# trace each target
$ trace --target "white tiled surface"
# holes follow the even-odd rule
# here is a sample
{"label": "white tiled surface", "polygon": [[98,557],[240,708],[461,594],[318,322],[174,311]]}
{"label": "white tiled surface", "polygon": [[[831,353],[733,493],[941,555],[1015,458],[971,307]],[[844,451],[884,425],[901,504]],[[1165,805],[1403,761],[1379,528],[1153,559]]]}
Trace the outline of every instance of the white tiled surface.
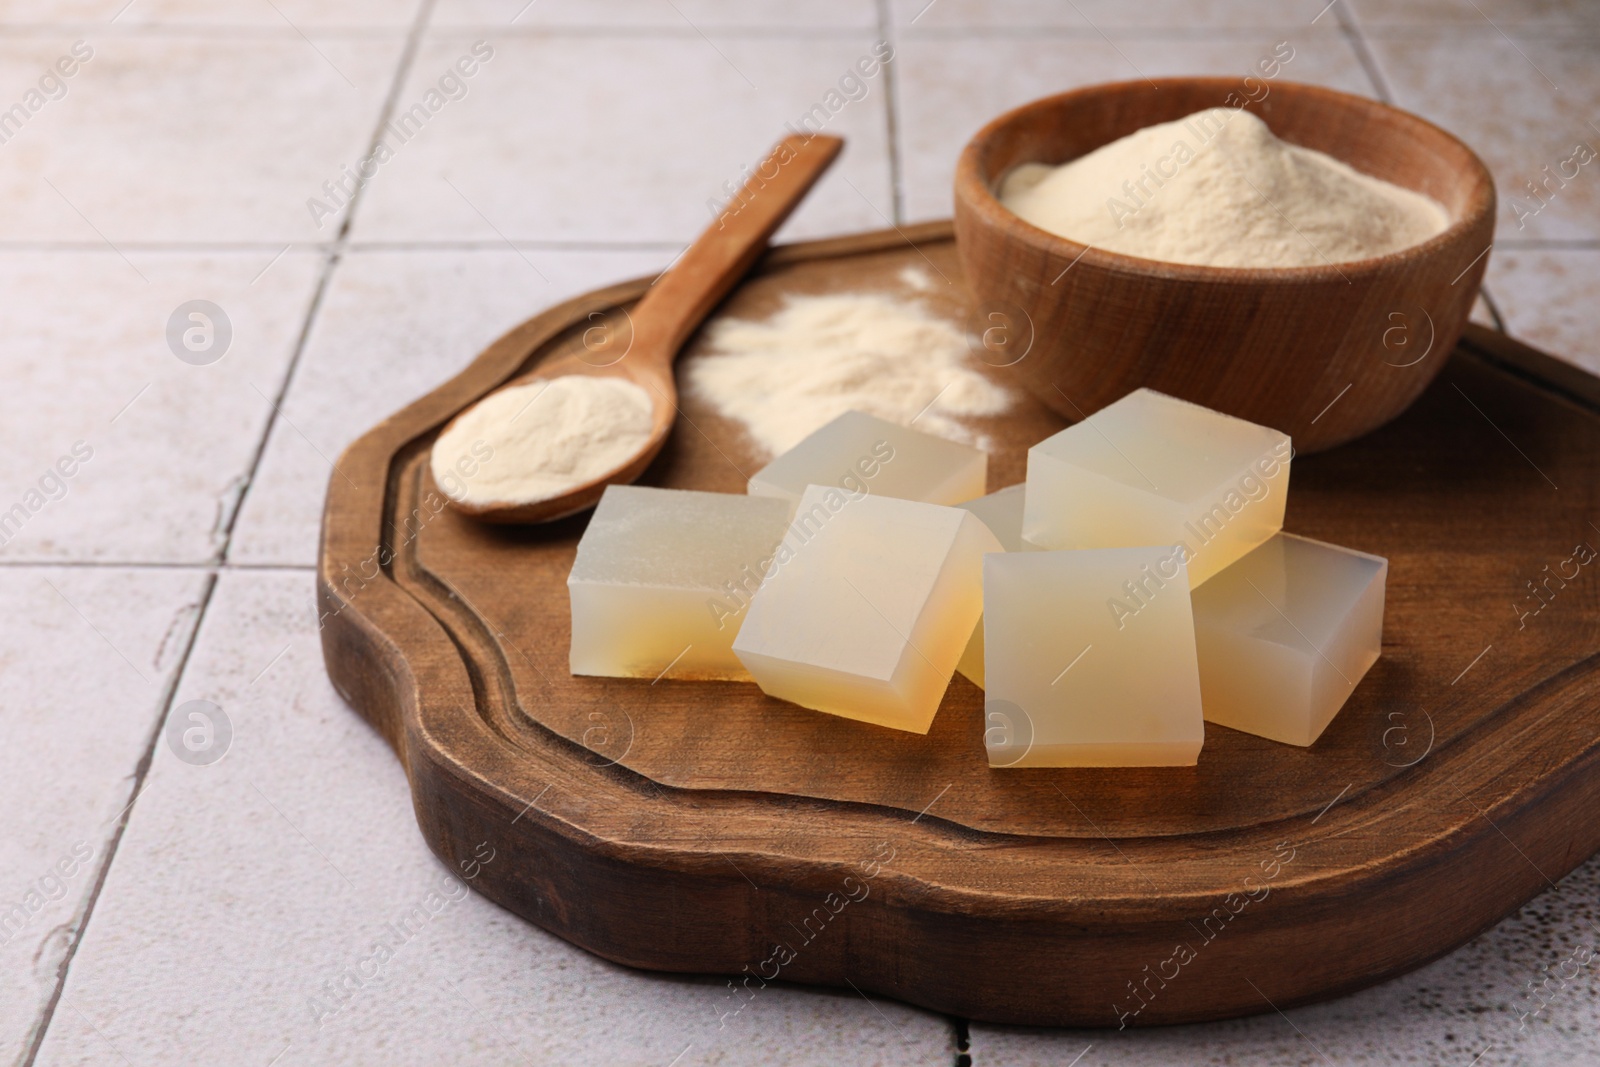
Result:
{"label": "white tiled surface", "polygon": [[279,420],[272,429],[260,467],[245,499],[229,558],[238,562],[314,565],[323,496],[339,454],[362,431],[458,372],[487,344],[539,308],[600,285],[657,272],[672,258],[670,250],[523,251],[502,250],[358,250],[347,253],[333,276]]}
{"label": "white tiled surface", "polygon": [[[320,255],[291,251],[272,263],[275,251],[126,251],[126,257],[105,249],[0,252],[0,327],[4,332],[5,389],[0,391],[0,449],[7,479],[1,510],[7,509],[79,440],[93,455],[67,483],[65,495],[44,505],[0,547],[0,560],[204,562],[214,559],[285,376],[324,259]],[[203,296],[223,307],[233,327],[229,348],[221,360],[203,367],[180,362],[166,345],[167,320],[177,306]]]}
{"label": "white tiled surface", "polygon": [[6,0],[0,4],[0,22],[16,25],[72,25],[101,30],[115,19],[115,25],[125,27],[246,27],[274,29],[351,27],[405,30],[414,20],[420,0],[271,0],[150,0],[44,0]]}
{"label": "white tiled surface", "polygon": [[530,5],[527,0],[440,0],[431,21],[437,27],[576,27],[643,28],[693,33],[696,29],[771,28],[845,28],[875,31],[878,20],[873,5],[855,0],[809,0],[805,4],[782,0],[743,0],[737,4],[719,0],[608,0],[604,3],[592,3],[585,0],[540,0]]}
{"label": "white tiled surface", "polygon": [[[874,44],[870,30],[814,37],[807,35],[613,37],[598,48],[590,35],[514,35],[497,38],[465,96],[442,109],[415,139],[403,145],[373,180],[352,235],[357,240],[429,240],[450,239],[583,242],[688,242],[713,217],[706,205],[728,178],[740,184],[740,168],[758,163],[788,122],[797,122]],[[842,108],[827,128],[849,142],[837,166],[819,184],[785,236],[802,237],[880,227],[891,206],[884,82],[880,72],[863,98]],[[400,97],[400,110],[409,110],[478,38],[443,30],[426,41]],[[506,181],[509,175],[536,175],[538,180]]]}
{"label": "white tiled surface", "polygon": [[1564,249],[1505,250],[1491,264],[1489,277],[1508,331],[1549,352],[1561,354],[1600,374],[1600,332],[1597,328],[1596,279],[1600,277],[1600,247]]}
{"label": "white tiled surface", "polygon": [[400,34],[375,32],[360,36],[304,35],[288,29],[269,33],[123,32],[102,36],[87,30],[0,36],[0,67],[6,108],[23,97],[79,39],[94,53],[65,84],[65,95],[42,106],[3,147],[0,163],[0,240],[127,244],[138,242],[307,242],[328,237],[315,224],[304,202],[365,152],[403,42]]}
{"label": "white tiled surface", "polygon": [[[0,735],[14,754],[0,788],[0,905],[40,897],[18,933],[0,945],[0,1063],[640,1062],[695,1062],[1071,1064],[1168,1064],[1506,1064],[1582,1063],[1599,1059],[1600,1005],[1592,966],[1522,1026],[1525,986],[1596,940],[1597,860],[1477,941],[1423,971],[1337,1003],[1218,1025],[1119,1035],[970,1027],[907,1007],[774,987],[733,1033],[716,1031],[717,983],[637,974],[594,960],[470,895],[448,903],[375,982],[320,1026],[309,1004],[393,915],[451,882],[419,840],[399,765],[325,682],[310,603],[314,535],[332,458],[370,423],[452,374],[505,327],[574,291],[660,268],[705,220],[708,199],[885,35],[899,58],[834,120],[848,153],[789,227],[796,237],[945,215],[953,156],[975,127],[1002,108],[1093,80],[1191,72],[1242,72],[1280,40],[1296,50],[1283,76],[1392,98],[1466,135],[1495,170],[1504,197],[1581,142],[1600,144],[1600,20],[1591,5],[1540,0],[1046,2],[1042,0],[831,0],[808,4],[706,0],[393,0],[0,0],[0,111],[80,39],[95,56],[0,149],[0,511],[37,489],[47,467],[82,440],[94,454],[0,551]],[[1512,333],[1600,372],[1600,161],[1594,162],[1521,226],[1507,207],[1489,273],[1491,292]],[[408,108],[477,39],[496,54],[367,185],[353,213],[316,223],[305,202],[373,143],[387,101]],[[203,768],[176,760],[157,725],[190,698],[222,705],[236,731],[226,758]],[[192,298],[222,305],[234,331],[228,355],[208,367],[180,363],[166,347],[167,317]]]}
{"label": "white tiled surface", "polygon": [[0,745],[8,755],[6,773],[0,777],[0,963],[0,1062],[20,1061],[57,988],[62,962],[78,935],[84,912],[133,789],[138,767],[164,711],[166,691],[191,637],[206,579],[197,571],[105,568],[0,568],[0,595],[10,615],[28,620],[0,631]]}
{"label": "white tiled surface", "polygon": [[1557,176],[1535,196],[1527,190],[1572,157],[1577,144],[1600,145],[1600,82],[1593,75],[1600,34],[1599,20],[1589,31],[1546,29],[1514,38],[1471,26],[1437,34],[1409,29],[1385,30],[1374,36],[1373,48],[1397,102],[1454,131],[1477,148],[1495,176],[1501,202],[1496,236],[1503,241],[1600,239],[1600,159],[1568,165],[1569,181]]}

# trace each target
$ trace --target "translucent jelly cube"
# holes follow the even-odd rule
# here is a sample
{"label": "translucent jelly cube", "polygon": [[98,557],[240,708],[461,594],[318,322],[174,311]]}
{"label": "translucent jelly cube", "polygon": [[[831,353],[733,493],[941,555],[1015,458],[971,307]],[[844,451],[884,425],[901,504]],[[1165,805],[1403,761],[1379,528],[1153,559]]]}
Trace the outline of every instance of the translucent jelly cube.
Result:
{"label": "translucent jelly cube", "polygon": [[[1020,483],[958,505],[978,516],[996,537],[1005,552],[1037,549],[1024,541],[1021,536],[1025,485]],[[981,616],[957,666],[957,671],[981,688],[983,684],[984,636],[983,624]]]}
{"label": "translucent jelly cube", "polygon": [[974,515],[958,509],[870,494],[851,495],[836,487],[810,486],[802,498],[775,568],[754,598],[733,649],[765,693],[817,710],[915,733],[927,732],[982,606],[982,554],[1001,549],[993,534]]}
{"label": "translucent jelly cube", "polygon": [[[1204,738],[1190,589],[1178,546],[1144,547],[991,554],[984,558],[984,620],[986,645],[985,742],[991,767],[1046,767],[1174,766],[1195,764]],[[1143,582],[1141,596],[1125,592],[1129,582]]]}
{"label": "translucent jelly cube", "polygon": [[874,494],[949,506],[981,496],[986,490],[987,454],[978,449],[933,436],[855,410],[839,416],[775,459],[749,479],[749,494],[783,497],[794,506],[810,484],[841,487],[854,494],[864,491]]}
{"label": "translucent jelly cube", "polygon": [[1177,544],[1185,546],[1190,584],[1195,587],[1276,533],[1282,526],[1292,452],[1288,435],[1142,388],[1034,446],[1029,452],[1023,537],[1038,546],[1055,549]]}
{"label": "translucent jelly cube", "polygon": [[1387,567],[1386,559],[1293,535],[1279,533],[1192,593],[1204,717],[1209,721],[1285,743],[1308,746],[1317,739],[1380,654]]}
{"label": "translucent jelly cube", "polygon": [[573,674],[656,678],[669,669],[673,678],[749,679],[730,647],[747,608],[788,527],[789,509],[782,501],[744,495],[608,485],[580,541],[568,581],[572,624],[570,667]]}
{"label": "translucent jelly cube", "polygon": [[1036,549],[1037,546],[1027,544],[1022,537],[1022,529],[1024,509],[1025,483],[1019,483],[981,497],[963,502],[957,505],[977,516],[996,537],[1005,551],[1009,552]]}

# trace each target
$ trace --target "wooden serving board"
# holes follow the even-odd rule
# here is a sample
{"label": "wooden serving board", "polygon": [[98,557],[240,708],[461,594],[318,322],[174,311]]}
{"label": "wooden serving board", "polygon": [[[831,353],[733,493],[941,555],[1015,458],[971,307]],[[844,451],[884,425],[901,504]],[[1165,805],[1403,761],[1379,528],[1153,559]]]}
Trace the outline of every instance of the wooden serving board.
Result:
{"label": "wooden serving board", "polygon": [[[990,770],[984,757],[982,692],[957,675],[927,737],[895,732],[786,705],[746,683],[580,678],[568,674],[569,610],[565,581],[586,516],[538,527],[488,527],[444,509],[424,463],[434,433],[464,406],[549,355],[575,350],[592,314],[632,303],[648,284],[639,280],[575,298],[510,331],[457,377],[377,426],[348,449],[328,490],[318,580],[325,662],[337,689],[392,742],[410,777],[419,825],[432,848],[450,865],[494,852],[470,884],[508,909],[604,957],[643,968],[730,975],[752,991],[767,979],[845,986],[972,1018],[1015,1023],[1109,1026],[1219,1019],[1341,994],[1425,963],[1484,930],[1600,848],[1600,560],[1600,391],[1595,380],[1498,335],[1473,328],[1438,380],[1402,418],[1364,439],[1294,463],[1286,529],[1389,558],[1384,654],[1316,745],[1300,750],[1211,725],[1196,768]],[[963,322],[966,295],[946,223],[775,249],[718,313],[758,319],[792,294],[866,290],[899,294]],[[688,398],[668,447],[643,480],[655,485],[737,492],[761,460],[741,428]],[[1028,446],[1063,425],[1041,405],[1023,399],[1011,414],[976,426],[995,440],[990,488],[1021,480]],[[928,293],[907,286],[907,267],[934,279]]]}

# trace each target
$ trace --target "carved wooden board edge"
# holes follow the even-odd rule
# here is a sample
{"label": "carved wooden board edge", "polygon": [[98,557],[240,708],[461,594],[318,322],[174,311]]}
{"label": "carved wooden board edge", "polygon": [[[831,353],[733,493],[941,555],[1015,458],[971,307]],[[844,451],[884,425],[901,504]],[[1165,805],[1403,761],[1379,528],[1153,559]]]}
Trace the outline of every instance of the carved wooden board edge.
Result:
{"label": "carved wooden board edge", "polygon": [[[328,490],[316,586],[325,659],[335,688],[393,745],[409,777],[419,824],[431,848],[453,868],[493,851],[470,884],[512,911],[603,957],[641,968],[734,975],[746,987],[773,979],[845,985],[977,1019],[1047,1025],[1167,1024],[1247,1014],[1338,995],[1427,962],[1488,927],[1600,848],[1600,737],[1595,656],[1505,702],[1491,721],[1405,775],[1317,815],[1235,832],[1157,839],[1041,842],[972,831],[931,816],[864,805],[798,805],[664,788],[620,767],[597,768],[581,748],[551,734],[536,745],[513,745],[485,722],[462,651],[441,622],[394,580],[395,501],[400,472],[437,428],[478,395],[517,374],[530,354],[595,312],[634,300],[650,282],[640,278],[568,300],[506,333],[456,377],[374,427],[346,450]],[[951,239],[947,222],[774,248],[757,269]],[[1499,335],[1469,327],[1462,348],[1544,382],[1554,360]],[[1587,396],[1571,381],[1551,383],[1568,400]],[[1228,915],[1226,935],[1210,935],[1215,914]]]}

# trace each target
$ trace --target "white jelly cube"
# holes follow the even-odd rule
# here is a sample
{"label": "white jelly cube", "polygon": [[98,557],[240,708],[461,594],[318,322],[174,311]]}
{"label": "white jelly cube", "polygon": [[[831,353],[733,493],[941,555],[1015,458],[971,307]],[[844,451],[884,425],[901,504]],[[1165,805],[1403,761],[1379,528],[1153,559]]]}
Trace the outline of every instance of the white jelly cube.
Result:
{"label": "white jelly cube", "polygon": [[748,488],[750,494],[781,497],[796,505],[808,485],[837,486],[847,490],[950,506],[983,495],[986,487],[987,453],[894,423],[854,410],[837,417],[776,458],[750,478]]}
{"label": "white jelly cube", "polygon": [[1386,559],[1290,534],[1278,534],[1193,592],[1193,608],[1204,714],[1209,721],[1285,743],[1308,746],[1317,739],[1380,654],[1387,565]]}
{"label": "white jelly cube", "polygon": [[788,527],[788,507],[780,501],[747,495],[608,485],[580,541],[568,581],[572,623],[570,668],[573,674],[656,678],[669,669],[673,678],[749,679],[730,647],[747,608]]}
{"label": "white jelly cube", "polygon": [[[1178,546],[992,554],[984,559],[984,618],[986,649],[985,742],[991,767],[1081,767],[1193,765],[1205,740],[1189,584]],[[1142,581],[1145,592],[1136,599],[1125,592],[1125,582]]]}
{"label": "white jelly cube", "polygon": [[756,595],[732,649],[767,694],[832,714],[918,733],[927,732],[982,606],[981,574],[983,553],[1000,551],[998,541],[976,517],[959,509],[870,494],[853,496],[836,487],[812,486],[805,492],[771,574]]}
{"label": "white jelly cube", "polygon": [[1055,549],[1177,544],[1185,546],[1190,584],[1195,587],[1276,533],[1282,526],[1292,452],[1288,435],[1142,388],[1038,444],[1029,451],[1023,537],[1038,546]]}
{"label": "white jelly cube", "polygon": [[[1025,484],[1020,483],[958,505],[978,516],[996,537],[1004,551],[1009,552],[1038,549],[1023,540],[1021,535],[1023,516]],[[984,657],[984,632],[981,616],[957,666],[957,671],[981,688],[984,683],[983,663]]]}

